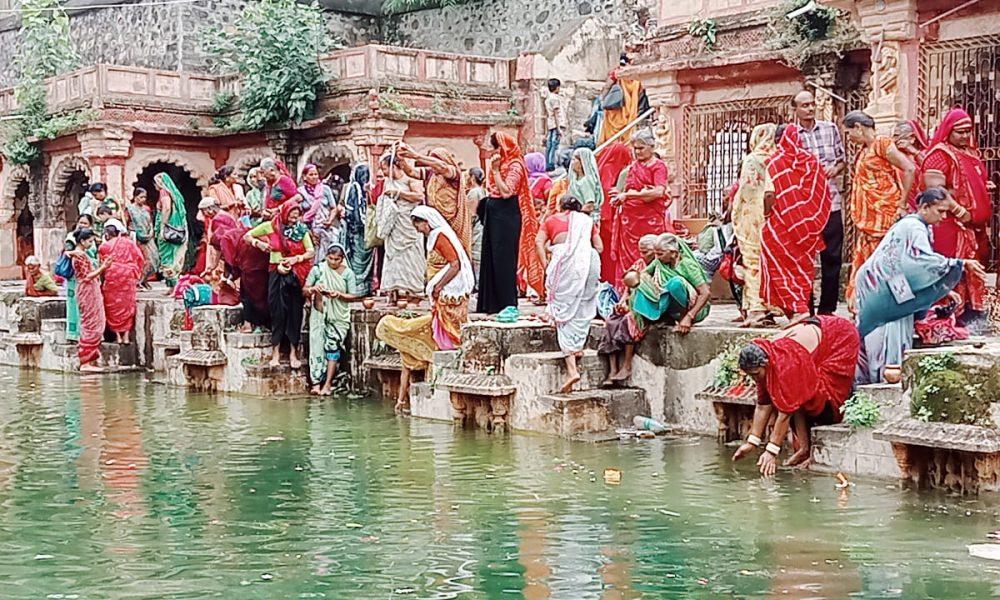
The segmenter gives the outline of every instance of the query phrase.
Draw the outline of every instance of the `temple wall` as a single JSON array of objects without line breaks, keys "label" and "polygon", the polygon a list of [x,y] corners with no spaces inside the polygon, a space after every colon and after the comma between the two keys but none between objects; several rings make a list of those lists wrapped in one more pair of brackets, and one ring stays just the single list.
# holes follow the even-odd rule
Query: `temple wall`
[{"label": "temple wall", "polygon": [[388,17],[383,20],[383,36],[387,43],[455,52],[469,52],[494,56],[514,57],[523,52],[540,52],[566,27],[573,26],[573,21],[593,15],[610,25],[634,24],[639,11],[651,3],[644,0],[548,0],[544,2],[533,2],[526,0],[487,0],[462,5],[424,10]]},{"label": "temple wall", "polygon": [[472,168],[480,165],[479,154],[479,149],[471,138],[432,137],[428,136],[405,136],[404,141],[421,153],[426,153],[437,147],[444,147],[454,152],[464,168]]},{"label": "temple wall", "polygon": [[753,83],[744,85],[709,88],[696,88],[692,104],[706,104],[758,98],[764,98],[793,95],[802,90],[803,84],[801,80],[793,79],[782,81],[774,81]]},{"label": "temple wall", "polygon": [[[180,65],[187,70],[204,71],[208,69],[207,56],[200,47],[198,32],[207,26],[225,26],[241,16],[247,3],[242,0],[213,0],[208,3],[97,9],[73,13],[70,23],[70,37],[80,57],[79,65],[103,63],[174,70]],[[327,25],[331,36],[350,46],[378,40],[378,18],[327,11]],[[16,78],[12,62],[18,48],[16,42],[19,19],[8,17],[0,19],[0,88],[14,85]]]},{"label": "temple wall", "polygon": [[714,18],[762,9],[778,4],[780,0],[686,0],[682,1],[672,0],[659,0],[659,24],[664,25],[685,24],[694,19],[703,19]]}]

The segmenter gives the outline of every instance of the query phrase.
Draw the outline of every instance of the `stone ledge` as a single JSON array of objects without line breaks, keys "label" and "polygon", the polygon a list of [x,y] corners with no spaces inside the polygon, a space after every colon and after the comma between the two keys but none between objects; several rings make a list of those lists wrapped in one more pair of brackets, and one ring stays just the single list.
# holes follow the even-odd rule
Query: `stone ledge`
[{"label": "stone ledge", "polygon": [[44,343],[40,333],[26,332],[22,332],[20,333],[8,333],[0,337],[0,342],[10,345],[19,346],[40,346]]},{"label": "stone ledge", "polygon": [[925,423],[912,418],[887,425],[873,433],[874,439],[900,444],[978,453],[1000,453],[1000,432],[990,428],[970,425],[934,422]]},{"label": "stone ledge", "polygon": [[363,369],[374,370],[388,370],[401,371],[403,366],[401,356],[397,353],[373,356],[365,360],[362,365]]},{"label": "stone ledge", "polygon": [[222,351],[190,350],[178,355],[178,361],[186,365],[207,367],[224,366],[227,362],[227,357]]},{"label": "stone ledge", "polygon": [[225,346],[235,348],[271,348],[270,337],[270,333],[265,332],[257,333],[233,332],[227,332],[224,334],[225,340]]},{"label": "stone ledge", "polygon": [[511,395],[516,391],[516,387],[511,379],[505,375],[490,375],[474,373],[465,373],[445,372],[436,378],[432,384],[436,387],[440,387],[452,392],[481,396],[495,397]]}]

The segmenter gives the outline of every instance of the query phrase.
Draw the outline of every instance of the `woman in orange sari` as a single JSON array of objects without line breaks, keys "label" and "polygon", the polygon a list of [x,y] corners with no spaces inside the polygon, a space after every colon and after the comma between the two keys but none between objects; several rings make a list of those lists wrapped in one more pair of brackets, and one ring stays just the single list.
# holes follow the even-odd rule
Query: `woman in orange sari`
[{"label": "woman in orange sari", "polygon": [[[600,145],[615,135],[638,117],[640,99],[642,92],[641,83],[637,81],[618,79],[617,74],[612,71],[609,76],[612,86],[616,85],[620,86],[622,93],[622,102],[620,107],[612,109],[606,107],[604,111],[604,118],[597,144]],[[628,142],[631,136],[631,132],[627,132],[619,138],[624,142]]]},{"label": "woman in orange sari", "polygon": [[[973,135],[973,123],[968,113],[960,108],[955,108],[947,113],[935,132],[931,145],[931,149],[923,163],[924,188],[931,187],[927,180],[928,174],[935,174],[943,179],[954,200],[954,205],[947,217],[933,226],[933,248],[937,252],[951,258],[976,259],[985,265],[989,255],[989,243],[987,227],[993,215],[990,195],[995,185],[987,179],[987,171],[981,157]],[[974,275],[965,274],[955,291],[962,295],[964,310],[959,320],[966,322],[984,309],[985,282]]]},{"label": "woman in orange sari", "polygon": [[850,200],[851,215],[858,234],[845,296],[851,313],[855,310],[855,279],[860,268],[873,253],[892,225],[900,218],[908,214],[909,193],[913,182],[915,169],[914,164],[895,145],[891,137],[876,135],[874,119],[862,111],[851,111],[843,118],[843,124],[851,142],[863,146],[856,160]]},{"label": "woman in orange sari", "polygon": [[118,344],[129,344],[129,334],[134,325],[137,306],[136,293],[141,277],[145,258],[140,248],[129,236],[123,223],[116,219],[111,219],[105,225],[105,235],[107,239],[99,246],[99,256],[101,260],[110,263],[105,273],[102,288],[107,326],[116,335]]},{"label": "woman in orange sari", "polygon": [[210,180],[207,196],[215,199],[219,207],[237,219],[242,216],[245,198],[243,189],[237,182],[235,174],[235,168],[227,165],[222,167]]},{"label": "woman in orange sari", "polygon": [[[424,181],[428,206],[434,208],[442,215],[458,238],[467,254],[471,252],[472,238],[472,217],[466,197],[466,180],[463,176],[460,163],[454,153],[443,147],[434,148],[428,155],[422,155],[405,145],[401,145],[397,153],[400,158],[413,160],[416,167],[423,168],[422,172],[410,168],[406,162],[399,163],[409,175]],[[440,268],[444,265],[436,264],[433,269]]]},{"label": "woman in orange sari", "polygon": [[[528,184],[528,170],[516,141],[511,135],[496,131],[490,138],[490,150],[493,154],[488,188],[490,196],[479,205],[479,215],[484,225],[484,233],[477,312],[496,313],[508,306],[516,306],[518,288],[539,299],[544,298],[544,272],[534,248],[534,241],[540,227]],[[513,248],[517,248],[516,261],[512,260]]]}]

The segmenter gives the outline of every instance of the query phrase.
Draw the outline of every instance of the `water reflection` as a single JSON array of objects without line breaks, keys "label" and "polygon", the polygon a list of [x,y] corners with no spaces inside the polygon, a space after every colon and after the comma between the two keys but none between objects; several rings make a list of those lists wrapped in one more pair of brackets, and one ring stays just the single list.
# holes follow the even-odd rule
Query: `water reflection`
[{"label": "water reflection", "polygon": [[[996,527],[992,498],[961,499],[904,492],[884,483],[859,483],[846,495],[834,489],[832,477],[783,472],[774,482],[759,479],[750,464],[734,466],[713,442],[695,438],[595,446],[527,435],[496,437],[473,431],[455,431],[449,424],[397,419],[388,408],[365,400],[253,399],[187,394],[129,377],[83,379],[0,370],[0,384],[10,391],[0,406],[0,566],[5,598],[84,597],[380,598],[407,595],[424,598],[489,597],[630,599],[644,597],[992,597],[997,591],[997,566],[968,558],[965,547]],[[620,486],[605,485],[601,474],[608,466],[623,470]]]}]

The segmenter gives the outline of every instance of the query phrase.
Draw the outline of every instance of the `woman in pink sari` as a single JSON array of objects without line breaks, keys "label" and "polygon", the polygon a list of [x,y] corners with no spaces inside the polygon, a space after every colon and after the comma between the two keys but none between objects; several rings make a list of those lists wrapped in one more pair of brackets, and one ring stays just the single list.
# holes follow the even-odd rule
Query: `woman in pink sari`
[{"label": "woman in pink sari", "polygon": [[115,335],[119,344],[130,344],[129,335],[134,325],[137,306],[136,293],[141,277],[145,258],[139,246],[128,236],[126,227],[118,219],[110,219],[104,226],[106,241],[102,243],[99,249],[99,258],[108,264],[102,288],[107,325]]},{"label": "woman in pink sari", "polygon": [[655,139],[650,131],[644,130],[633,136],[632,143],[635,159],[629,168],[623,191],[612,190],[609,194],[616,217],[613,222],[612,241],[614,268],[612,283],[616,289],[622,290],[622,277],[625,271],[640,259],[639,241],[644,235],[651,234],[674,233],[668,214],[670,199],[668,189],[668,172],[665,163],[657,157],[654,151]]},{"label": "woman in pink sari", "polygon": [[[935,251],[950,258],[975,259],[986,265],[989,254],[989,242],[987,228],[992,216],[990,196],[993,185],[987,178],[987,171],[981,157],[973,135],[973,123],[968,113],[960,108],[954,108],[947,113],[936,130],[928,153],[922,165],[922,189],[927,189],[929,176],[942,178],[954,201],[950,214],[944,219],[933,226],[933,247]],[[985,282],[974,275],[966,274],[954,290],[962,296],[964,309],[961,321],[966,321],[984,309]],[[966,311],[976,311],[966,316]]]},{"label": "woman in pink sari", "polygon": [[96,243],[96,237],[91,229],[80,229],[73,234],[77,244],[75,248],[67,253],[71,258],[77,283],[76,296],[78,306],[80,326],[78,345],[81,372],[95,372],[101,370],[96,365],[106,325],[104,301],[101,286],[100,276],[112,264],[110,258],[98,265],[87,253]]}]

